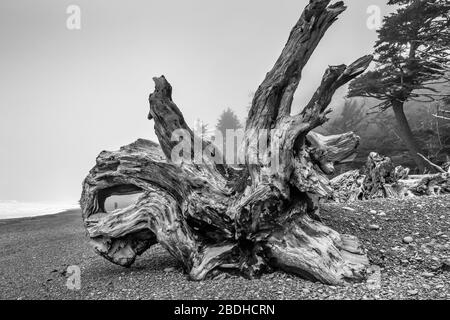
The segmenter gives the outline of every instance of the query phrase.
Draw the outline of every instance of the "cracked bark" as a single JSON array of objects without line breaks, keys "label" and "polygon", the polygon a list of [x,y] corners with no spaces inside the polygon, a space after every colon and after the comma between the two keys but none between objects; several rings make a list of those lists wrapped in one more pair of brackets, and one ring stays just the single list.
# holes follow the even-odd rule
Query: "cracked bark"
[{"label": "cracked bark", "polygon": [[[311,131],[326,121],[327,108],[333,95],[338,88],[365,71],[372,60],[371,56],[362,57],[350,65],[332,66],[326,70],[321,85],[301,113],[292,115],[291,108],[294,94],[300,81],[302,69],[327,30],[346,8],[341,1],[331,5],[329,0],[311,0],[291,32],[288,41],[279,58],[256,92],[248,117],[244,140],[245,165],[240,169],[216,163],[210,153],[202,153],[202,165],[186,161],[179,163],[171,163],[171,153],[177,142],[170,139],[174,130],[183,129],[190,133],[191,142],[195,143],[197,138],[186,123],[180,110],[172,100],[172,88],[164,76],[155,79],[155,91],[149,96],[150,112],[148,118],[154,121],[159,145],[145,140],[140,140],[115,152],[102,152],[97,159],[97,163],[84,181],[81,202],[84,224],[97,252],[117,265],[130,266],[138,256],[155,243],[159,243],[180,262],[192,280],[200,280],[226,272],[253,278],[277,268],[329,284],[337,284],[364,279],[368,261],[364,251],[355,237],[340,234],[320,222],[318,199],[330,193],[331,188],[326,175],[333,172],[335,164],[352,160],[359,138],[352,133],[327,138]],[[108,213],[104,209],[104,200],[112,195],[136,192],[144,192],[133,206]],[[259,148],[258,143],[261,130],[274,130],[266,137],[268,148]],[[200,142],[203,148],[215,148],[211,142]],[[188,157],[193,160],[194,154],[192,149]],[[276,150],[278,165],[274,166]]]}]

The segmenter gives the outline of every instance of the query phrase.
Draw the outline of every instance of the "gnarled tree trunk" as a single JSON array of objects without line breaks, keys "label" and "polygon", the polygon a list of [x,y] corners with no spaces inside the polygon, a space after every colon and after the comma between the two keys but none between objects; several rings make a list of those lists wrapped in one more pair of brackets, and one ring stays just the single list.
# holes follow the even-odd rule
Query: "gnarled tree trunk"
[{"label": "gnarled tree trunk", "polygon": [[[248,117],[243,148],[246,163],[240,170],[214,161],[221,153],[211,142],[199,142],[185,122],[181,112],[172,100],[172,88],[164,77],[155,78],[155,91],[151,94],[149,119],[153,119],[160,146],[145,140],[140,140],[115,152],[102,152],[97,159],[97,163],[84,182],[82,198],[83,220],[97,252],[112,262],[125,266],[131,265],[137,256],[155,243],[159,243],[181,262],[191,279],[200,280],[226,272],[239,274],[251,278],[277,268],[329,284],[337,284],[364,279],[368,260],[356,238],[338,233],[322,224],[318,212],[318,199],[327,195],[331,190],[326,174],[332,173],[335,164],[351,160],[360,139],[352,133],[337,136],[325,137],[311,131],[326,121],[327,108],[336,90],[363,72],[373,60],[371,56],[362,57],[350,65],[331,66],[326,70],[320,87],[300,114],[291,115],[291,106],[303,69],[325,32],[345,9],[342,1],[329,6],[330,0],[311,0],[293,29],[286,45],[275,65],[256,92]],[[172,133],[180,128],[186,131],[193,146],[200,145],[207,151],[198,155],[193,148],[183,154],[184,161],[174,163],[172,153],[179,142],[171,140]],[[132,193],[137,191],[144,192],[135,205],[109,213],[104,210],[104,200],[111,195]]]},{"label": "gnarled tree trunk", "polygon": [[421,151],[418,145],[410,126],[405,114],[404,109],[404,102],[400,101],[395,101],[393,104],[393,109],[397,124],[399,133],[401,138],[406,146],[409,152],[411,157],[415,162],[420,173],[424,172],[426,167],[429,167],[427,163],[418,155]]}]

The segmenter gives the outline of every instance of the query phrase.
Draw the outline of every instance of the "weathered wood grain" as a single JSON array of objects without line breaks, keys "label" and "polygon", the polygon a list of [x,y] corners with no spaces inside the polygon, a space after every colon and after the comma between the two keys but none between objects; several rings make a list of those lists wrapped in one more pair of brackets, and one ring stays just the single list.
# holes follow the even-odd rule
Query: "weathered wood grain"
[{"label": "weathered wood grain", "polygon": [[[256,92],[248,117],[243,148],[246,164],[237,168],[216,161],[217,153],[206,152],[197,156],[192,148],[181,162],[173,163],[171,155],[178,142],[172,139],[173,132],[180,129],[187,131],[192,145],[198,144],[197,138],[186,123],[180,110],[172,99],[172,87],[164,76],[155,79],[155,91],[149,96],[150,110],[148,118],[154,121],[159,146],[149,141],[140,140],[115,152],[102,152],[97,159],[97,163],[84,181],[81,202],[84,224],[97,252],[112,262],[125,266],[131,265],[137,256],[155,243],[159,243],[178,259],[192,280],[200,280],[226,272],[252,278],[279,268],[323,283],[336,284],[364,279],[368,261],[356,238],[340,234],[321,223],[318,199],[329,194],[331,187],[326,176],[334,171],[334,165],[351,160],[360,139],[353,132],[327,138],[311,131],[326,121],[327,108],[336,89],[363,73],[372,60],[371,56],[362,57],[350,65],[332,66],[325,73],[320,86],[302,113],[291,115],[291,108],[294,94],[301,78],[302,71],[324,34],[346,7],[340,2],[330,5],[330,0],[311,0],[293,29],[279,58]],[[104,200],[112,195],[138,192],[143,192],[139,200],[128,208],[105,212]],[[265,136],[268,148],[260,149],[258,144],[262,130],[271,131]],[[214,143],[200,141],[201,147],[215,149]]]}]

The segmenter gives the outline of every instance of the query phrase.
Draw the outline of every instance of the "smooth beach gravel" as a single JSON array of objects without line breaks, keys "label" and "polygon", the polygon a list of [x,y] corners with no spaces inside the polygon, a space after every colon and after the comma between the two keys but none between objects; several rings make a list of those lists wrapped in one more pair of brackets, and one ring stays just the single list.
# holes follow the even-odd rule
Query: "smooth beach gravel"
[{"label": "smooth beach gravel", "polygon": [[[295,276],[279,272],[254,280],[248,280],[236,277],[198,282],[188,281],[175,260],[158,245],[151,248],[130,268],[126,269],[112,264],[94,253],[89,244],[82,225],[80,212],[76,210],[56,215],[10,220],[0,220],[0,299],[7,299],[445,299],[450,299],[450,274],[448,266],[450,255],[450,196],[438,197],[424,197],[405,200],[379,200],[346,204],[324,204],[322,212],[323,222],[340,232],[358,236],[367,250],[371,263],[379,267],[379,281],[348,285],[344,287],[332,287],[308,281]],[[81,271],[81,290],[70,290],[67,286],[67,266],[78,266]]]}]

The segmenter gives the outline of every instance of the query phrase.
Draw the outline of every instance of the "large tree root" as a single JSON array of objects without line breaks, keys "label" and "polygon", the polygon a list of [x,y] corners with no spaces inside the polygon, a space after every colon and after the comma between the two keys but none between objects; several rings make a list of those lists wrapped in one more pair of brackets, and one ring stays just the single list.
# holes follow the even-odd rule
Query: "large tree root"
[{"label": "large tree root", "polygon": [[[352,133],[329,137],[325,137],[310,131],[326,121],[327,108],[336,90],[365,71],[372,59],[371,55],[362,57],[350,65],[332,66],[325,72],[321,85],[301,114],[291,115],[291,106],[303,69],[325,32],[345,9],[342,1],[329,6],[330,0],[311,0],[294,28],[280,57],[256,92],[248,117],[243,146],[246,164],[239,169],[215,161],[222,153],[212,142],[200,142],[187,125],[180,111],[172,99],[172,88],[164,77],[155,78],[155,91],[149,96],[150,112],[148,118],[153,119],[160,146],[145,140],[140,140],[115,152],[102,152],[97,159],[97,163],[84,182],[81,202],[84,224],[97,252],[112,262],[124,266],[130,266],[138,255],[155,243],[159,243],[182,264],[192,280],[200,280],[226,272],[252,278],[277,268],[329,284],[337,284],[364,279],[368,261],[356,238],[338,233],[323,225],[319,216],[318,199],[328,195],[331,189],[326,175],[333,173],[335,164],[352,160],[359,138]],[[143,192],[138,201],[129,207],[109,212],[105,211],[105,200],[112,195],[130,194],[136,192]],[[183,142],[190,142],[190,148],[183,150],[183,161],[174,161],[173,154],[180,142],[172,140],[172,133],[181,129],[188,133]],[[194,148],[199,145],[206,151],[198,156]],[[261,132],[273,131],[262,139]]]}]

